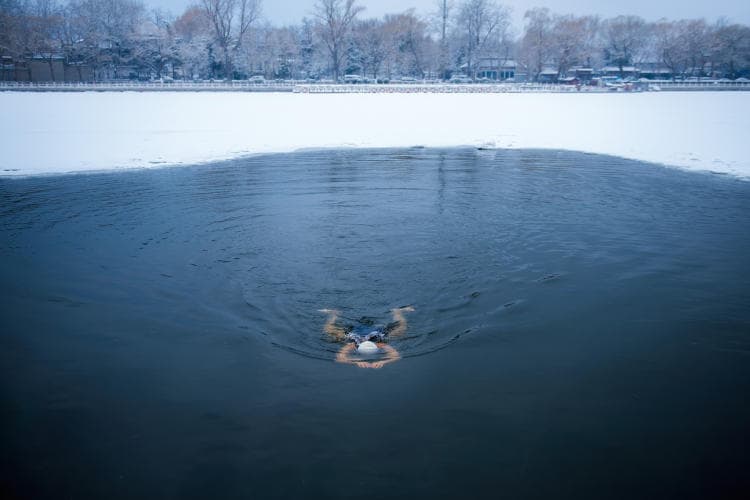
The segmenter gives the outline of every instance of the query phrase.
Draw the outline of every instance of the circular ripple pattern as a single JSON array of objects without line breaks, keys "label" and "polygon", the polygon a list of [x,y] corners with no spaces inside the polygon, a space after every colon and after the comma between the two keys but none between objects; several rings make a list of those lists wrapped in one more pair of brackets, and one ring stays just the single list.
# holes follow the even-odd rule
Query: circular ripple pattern
[{"label": "circular ripple pattern", "polygon": [[[158,319],[167,334],[185,324],[228,343],[262,335],[271,345],[309,357],[332,360],[340,346],[324,337],[322,308],[341,309],[346,324],[364,317],[378,323],[390,322],[390,308],[413,304],[407,336],[392,342],[404,357],[423,356],[477,333],[500,336],[553,315],[597,314],[613,290],[661,291],[662,300],[691,301],[699,312],[702,286],[716,279],[700,270],[737,276],[737,267],[722,267],[727,249],[748,248],[747,236],[735,232],[748,215],[747,183],[709,175],[690,174],[608,157],[546,151],[411,150],[318,151],[250,158],[210,166],[3,181],[0,226],[3,238],[4,282],[21,288],[23,281],[11,275],[29,259],[48,267],[55,285],[39,299],[75,305],[95,303],[103,316],[109,307],[126,308],[135,315]],[[739,313],[748,292],[745,279],[724,292],[736,299]],[[748,343],[718,336],[711,340],[717,348],[748,349]]]}]

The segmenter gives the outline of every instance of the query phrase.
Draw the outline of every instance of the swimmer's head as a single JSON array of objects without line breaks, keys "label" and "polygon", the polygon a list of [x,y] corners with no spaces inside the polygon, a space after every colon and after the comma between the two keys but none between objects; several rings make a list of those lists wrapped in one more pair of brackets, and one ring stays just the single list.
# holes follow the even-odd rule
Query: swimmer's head
[{"label": "swimmer's head", "polygon": [[357,349],[360,354],[367,355],[371,355],[377,353],[379,349],[377,345],[373,342],[368,340],[360,343]]}]

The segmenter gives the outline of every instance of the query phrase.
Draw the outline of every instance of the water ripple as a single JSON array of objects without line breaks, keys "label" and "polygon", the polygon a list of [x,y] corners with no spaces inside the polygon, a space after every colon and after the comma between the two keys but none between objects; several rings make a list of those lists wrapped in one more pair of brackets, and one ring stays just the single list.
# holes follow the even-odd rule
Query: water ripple
[{"label": "water ripple", "polygon": [[[253,335],[281,349],[311,358],[332,360],[340,346],[324,336],[321,308],[340,308],[352,323],[365,315],[382,324],[390,321],[389,309],[405,304],[415,304],[407,335],[393,342],[405,358],[426,355],[488,332],[507,332],[586,308],[587,303],[617,292],[624,307],[638,302],[629,290],[681,290],[663,300],[675,308],[712,281],[737,274],[737,252],[750,250],[747,233],[750,200],[746,184],[729,179],[675,171],[615,158],[550,151],[438,150],[412,148],[404,150],[316,151],[243,159],[211,166],[0,181],[2,256],[15,260],[44,254],[43,265],[62,274],[46,299],[73,308],[91,302],[119,301],[175,324],[189,320],[214,335]],[[716,348],[746,351],[745,337],[717,343]],[[733,297],[747,297],[747,288],[738,284]]]}]

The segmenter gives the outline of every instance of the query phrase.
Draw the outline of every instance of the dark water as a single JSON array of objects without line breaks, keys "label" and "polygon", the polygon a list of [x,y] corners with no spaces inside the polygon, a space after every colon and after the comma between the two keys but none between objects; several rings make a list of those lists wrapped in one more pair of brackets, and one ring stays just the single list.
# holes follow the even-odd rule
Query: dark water
[{"label": "dark water", "polygon": [[[411,150],[312,152],[247,159],[206,167],[0,181],[0,330],[2,490],[5,497],[36,498],[743,498],[749,493],[750,380],[750,183],[714,175],[689,173],[605,157],[554,151]],[[412,303],[407,337],[393,343],[404,359],[376,371],[332,362],[339,346],[323,337],[321,308],[340,308],[346,317],[388,322],[390,308]]]}]

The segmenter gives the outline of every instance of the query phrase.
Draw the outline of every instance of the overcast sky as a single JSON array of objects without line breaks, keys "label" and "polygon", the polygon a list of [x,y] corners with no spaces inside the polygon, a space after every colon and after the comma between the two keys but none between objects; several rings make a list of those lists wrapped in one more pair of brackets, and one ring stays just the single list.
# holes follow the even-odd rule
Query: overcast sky
[{"label": "overcast sky", "polygon": [[[704,17],[712,21],[720,17],[725,16],[736,22],[750,24],[750,0],[631,0],[613,1],[591,0],[514,0],[501,3],[512,7],[517,24],[521,25],[523,12],[530,7],[548,7],[556,13],[597,14],[606,17],[622,14],[631,14],[640,15],[650,21],[665,17],[672,19]],[[263,0],[263,11],[265,16],[273,25],[295,24],[311,12],[315,0]],[[387,13],[398,13],[413,7],[421,14],[426,14],[434,10],[435,0],[359,0],[359,4],[367,7],[362,17],[379,17]],[[177,14],[181,13],[187,6],[199,0],[144,0],[147,5],[163,8]]]}]

